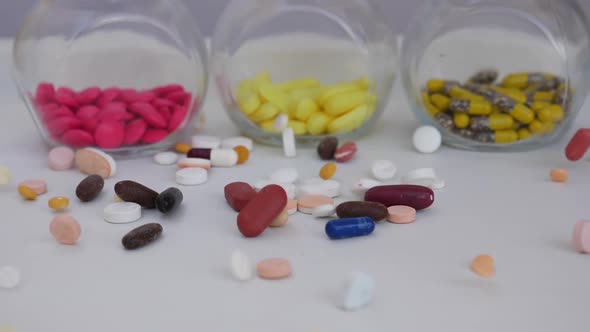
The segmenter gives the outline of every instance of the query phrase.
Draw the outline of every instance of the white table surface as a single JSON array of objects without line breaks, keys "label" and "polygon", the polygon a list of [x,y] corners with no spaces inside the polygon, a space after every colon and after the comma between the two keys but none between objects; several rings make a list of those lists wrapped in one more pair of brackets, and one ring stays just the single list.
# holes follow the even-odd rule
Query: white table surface
[{"label": "white table surface", "polygon": [[[296,166],[303,177],[315,177],[322,164],[313,150],[300,149],[297,159],[285,159],[279,149],[257,146],[249,163],[233,169],[213,169],[206,185],[182,189],[186,197],[182,209],[172,217],[162,218],[157,212],[147,212],[141,221],[128,225],[112,225],[102,221],[102,208],[113,199],[113,186],[118,180],[133,179],[160,191],[174,184],[174,167],[155,166],[149,159],[121,161],[117,177],[108,180],[98,201],[82,205],[75,198],[74,189],[83,176],[77,171],[51,172],[46,165],[46,151],[25,108],[18,98],[9,76],[10,48],[7,41],[0,43],[0,97],[2,102],[0,128],[0,163],[11,167],[15,180],[11,186],[0,190],[0,265],[14,265],[22,271],[22,283],[14,290],[0,290],[0,326],[12,326],[17,331],[103,332],[108,331],[334,331],[452,331],[456,332],[487,331],[588,331],[588,310],[590,306],[590,257],[573,252],[570,242],[574,222],[590,216],[586,196],[590,188],[590,166],[587,161],[568,164],[563,155],[564,142],[528,153],[472,153],[444,147],[435,154],[424,155],[413,152],[409,137],[417,124],[407,107],[398,85],[391,105],[373,134],[359,141],[359,155],[354,161],[340,166],[336,177],[347,187],[366,175],[372,159],[394,159],[401,173],[420,167],[435,167],[448,186],[437,192],[434,207],[419,213],[419,221],[410,225],[380,224],[370,237],[330,242],[324,233],[324,222],[301,214],[293,215],[287,227],[268,230],[256,240],[242,237],[235,224],[236,213],[227,206],[223,196],[223,186],[232,181],[255,181],[281,166]],[[275,256],[291,259],[295,275],[288,280],[273,282],[256,279],[246,283],[233,281],[227,266],[233,248],[243,249],[253,261]],[[45,204],[48,197],[64,193],[72,198],[71,212],[82,224],[83,236],[78,246],[60,246],[49,236],[48,225],[53,216]],[[349,314],[334,306],[341,282],[352,271],[370,272],[378,282],[377,294],[370,308]],[[120,243],[121,237],[132,228],[151,221],[161,222],[165,231],[160,241],[139,251],[125,252]],[[237,134],[212,92],[205,106],[207,120],[206,133],[228,136]],[[14,188],[19,179],[40,178],[47,180],[50,192],[34,202],[23,202]],[[487,281],[474,276],[467,267],[473,257],[482,253],[492,254],[497,260],[497,276]],[[571,180],[565,184],[554,184],[547,179],[550,168],[568,167]],[[580,126],[589,125],[589,111],[576,121]],[[354,199],[349,193],[337,201]]]}]

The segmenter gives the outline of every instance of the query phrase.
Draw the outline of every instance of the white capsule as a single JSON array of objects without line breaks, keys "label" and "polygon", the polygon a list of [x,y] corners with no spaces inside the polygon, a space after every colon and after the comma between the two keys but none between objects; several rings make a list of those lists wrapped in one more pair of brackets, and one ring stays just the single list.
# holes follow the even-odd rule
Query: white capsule
[{"label": "white capsule", "polygon": [[287,195],[288,199],[293,199],[296,195],[296,187],[294,184],[290,183],[283,183],[275,182],[268,180],[262,180],[255,182],[253,186],[256,191],[259,191],[263,188],[269,185],[273,184],[281,186],[285,191]]},{"label": "white capsule", "polygon": [[10,266],[6,266],[0,269],[0,288],[11,289],[17,287],[20,282],[20,272],[14,267]]},{"label": "white capsule", "polygon": [[237,280],[242,281],[246,281],[252,279],[253,275],[253,268],[248,257],[245,253],[237,249],[232,252],[230,266],[232,274]]},{"label": "white capsule", "polygon": [[332,204],[328,204],[324,205],[318,206],[312,209],[311,213],[314,217],[321,218],[331,217],[335,215],[336,211],[336,206]]},{"label": "white capsule", "polygon": [[376,283],[373,277],[365,273],[356,272],[345,283],[342,293],[342,297],[340,305],[345,311],[356,311],[369,305],[373,299],[376,287]]},{"label": "white capsule", "polygon": [[372,174],[376,179],[380,181],[384,181],[389,180],[395,177],[397,170],[396,165],[392,162],[388,160],[378,160],[373,162],[371,169]]},{"label": "white capsule", "polygon": [[178,154],[177,154],[173,152],[161,152],[154,155],[153,159],[156,164],[161,165],[171,165],[175,164],[178,160]]},{"label": "white capsule", "polygon": [[140,205],[135,203],[129,202],[120,202],[116,203],[112,203],[108,205],[104,208],[103,214],[104,220],[110,223],[119,224],[131,223],[140,219],[142,213]]},{"label": "white capsule", "polygon": [[441,134],[438,129],[432,126],[421,126],[414,131],[413,138],[413,144],[416,150],[422,153],[432,153],[436,151],[440,148],[442,142],[442,138]]},{"label": "white capsule", "polygon": [[293,158],[296,157],[296,142],[294,132],[292,128],[286,128],[282,133],[282,140],[284,152],[284,155],[289,158]]},{"label": "white capsule", "polygon": [[340,190],[341,186],[339,182],[334,180],[323,180],[322,182],[316,183],[304,184],[300,186],[297,191],[299,196],[312,195],[322,195],[330,197],[336,197],[340,195]]},{"label": "white capsule", "polygon": [[232,167],[237,165],[238,160],[238,156],[237,152],[232,149],[212,149],[210,156],[211,166],[216,167]]},{"label": "white capsule", "polygon": [[249,151],[253,151],[253,142],[250,138],[242,136],[235,136],[237,137],[232,137],[224,139],[221,142],[221,147],[224,149],[232,149],[238,146],[242,146],[246,147]]},{"label": "white capsule", "polygon": [[299,176],[298,171],[294,168],[283,168],[272,172],[269,176],[269,180],[273,182],[284,183],[292,183],[296,182]]},{"label": "white capsule", "polygon": [[434,169],[432,168],[418,168],[420,169],[415,169],[409,172],[404,176],[402,178],[402,183],[405,184],[419,185],[429,187],[433,189],[442,189],[445,185],[444,180],[438,178]]},{"label": "white capsule", "polygon": [[195,148],[206,148],[215,149],[220,147],[221,145],[221,141],[218,137],[214,136],[204,135],[196,135],[192,136],[192,147]]},{"label": "white capsule", "polygon": [[208,174],[206,169],[201,168],[184,168],[176,172],[176,181],[178,184],[188,186],[199,185],[207,182],[208,178]]}]

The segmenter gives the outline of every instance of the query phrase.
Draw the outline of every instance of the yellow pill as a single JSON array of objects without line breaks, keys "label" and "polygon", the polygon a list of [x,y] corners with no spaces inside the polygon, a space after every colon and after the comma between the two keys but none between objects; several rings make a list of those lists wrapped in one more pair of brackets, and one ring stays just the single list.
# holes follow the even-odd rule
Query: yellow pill
[{"label": "yellow pill", "polygon": [[556,124],[553,122],[546,122],[548,123],[544,123],[544,124],[542,132],[544,134],[548,134],[552,132],[555,128]]},{"label": "yellow pill", "polygon": [[295,114],[295,118],[302,121],[306,121],[309,117],[312,114],[318,111],[319,109],[318,105],[311,99],[307,98],[300,101],[297,107]]},{"label": "yellow pill", "polygon": [[265,71],[261,71],[263,72],[258,73],[254,79],[254,82],[257,88],[259,88],[264,85],[268,85],[272,84],[272,80],[269,73]]},{"label": "yellow pill", "polygon": [[288,128],[292,128],[295,135],[303,135],[307,134],[307,126],[305,122],[290,120],[292,121],[289,121],[287,126]]},{"label": "yellow pill", "polygon": [[462,129],[468,127],[470,123],[470,116],[464,113],[455,113],[453,119],[453,121],[456,127]]},{"label": "yellow pill", "polygon": [[255,94],[257,93],[257,89],[256,84],[253,80],[242,80],[238,85],[237,89],[236,90],[236,99],[239,100],[244,98],[251,94]]},{"label": "yellow pill", "polygon": [[265,103],[253,114],[250,117],[251,120],[255,122],[261,122],[272,119],[278,114],[280,113],[280,109],[271,103]]},{"label": "yellow pill", "polygon": [[18,188],[18,191],[21,196],[26,200],[34,200],[37,198],[37,194],[34,190],[29,187],[24,185],[20,185]]},{"label": "yellow pill", "polygon": [[555,91],[537,91],[533,93],[532,94],[531,98],[532,96],[533,101],[540,101],[551,102],[555,97]]},{"label": "yellow pill", "polygon": [[313,114],[308,118],[307,123],[307,131],[312,135],[319,135],[324,134],[328,126],[328,124],[331,120],[331,117],[321,112],[318,112]]},{"label": "yellow pill", "polygon": [[322,92],[318,98],[318,103],[323,106],[332,98],[337,96],[341,94],[347,94],[359,91],[359,86],[350,82],[349,84],[339,84],[334,86],[328,87]]},{"label": "yellow pill", "polygon": [[435,94],[431,96],[430,95],[430,100],[433,105],[436,106],[439,110],[444,112],[448,110],[449,108],[450,103],[451,99],[448,97],[441,94]]},{"label": "yellow pill", "polygon": [[470,128],[477,131],[490,130],[502,130],[513,129],[514,122],[513,118],[509,115],[505,114],[492,114],[494,115],[476,117],[472,118],[470,124]]},{"label": "yellow pill", "polygon": [[358,91],[346,94],[341,94],[337,95],[330,99],[323,105],[326,113],[333,116],[338,116],[343,114],[354,109],[359,106],[367,103],[368,99],[368,94],[363,91]]},{"label": "yellow pill", "polygon": [[256,112],[260,107],[261,103],[260,99],[257,94],[253,93],[250,93],[250,94],[242,96],[237,99],[237,103],[240,109],[244,114],[249,115],[250,115]]},{"label": "yellow pill", "polygon": [[316,88],[320,86],[320,82],[316,79],[312,78],[302,78],[304,79],[292,80],[277,84],[276,86],[280,89],[286,92],[290,92],[292,90],[312,88]]},{"label": "yellow pill", "polygon": [[452,99],[450,104],[449,109],[454,112],[465,113],[472,115],[489,115],[492,111],[492,106],[489,102],[485,101],[479,101],[464,99]]},{"label": "yellow pill", "polygon": [[423,91],[421,92],[422,102],[426,104],[427,103],[431,103],[431,97],[428,93],[427,91]]},{"label": "yellow pill", "polygon": [[516,131],[512,130],[499,130],[494,132],[495,136],[495,143],[498,144],[507,144],[515,142],[518,140],[518,135]]},{"label": "yellow pill", "polygon": [[508,88],[512,88],[521,89],[525,88],[528,84],[528,73],[513,73],[515,74],[510,74],[506,76],[502,82],[502,86]]},{"label": "yellow pill", "polygon": [[297,103],[301,100],[304,99],[308,98],[313,100],[316,101],[319,96],[321,92],[321,88],[310,88],[306,89],[299,89],[291,91],[289,93],[290,98]]},{"label": "yellow pill", "polygon": [[534,112],[523,104],[516,104],[512,110],[508,112],[509,114],[513,116],[513,118],[520,122],[524,124],[529,124],[534,120],[535,116]]},{"label": "yellow pill", "polygon": [[48,207],[56,211],[62,211],[68,208],[69,204],[69,198],[64,196],[55,196],[57,197],[52,197],[48,202]]},{"label": "yellow pill", "polygon": [[520,140],[524,140],[530,137],[531,136],[531,132],[526,128],[521,128],[517,131],[519,139]]},{"label": "yellow pill", "polygon": [[288,108],[290,101],[290,96],[274,85],[268,84],[264,84],[259,87],[259,93],[263,101],[271,103],[278,107],[280,111],[284,112],[288,112]]},{"label": "yellow pill", "polygon": [[535,101],[530,104],[531,111],[532,110],[536,112],[540,111],[542,109],[551,105],[551,103],[544,101]]},{"label": "yellow pill", "polygon": [[544,130],[545,128],[544,123],[538,120],[533,120],[529,125],[529,129],[531,133],[537,134],[541,134]]},{"label": "yellow pill", "polygon": [[186,154],[191,148],[192,147],[188,144],[182,143],[176,143],[175,146],[175,151],[179,153]]},{"label": "yellow pill", "polygon": [[449,89],[449,95],[453,98],[458,98],[471,100],[480,101],[485,101],[485,97],[478,95],[476,95],[465,89],[457,85],[453,86]]},{"label": "yellow pill", "polygon": [[564,112],[562,107],[559,105],[551,105],[542,109],[537,112],[537,118],[543,122],[557,122],[563,120],[564,116]]},{"label": "yellow pill", "polygon": [[490,88],[492,89],[492,90],[497,92],[512,99],[513,100],[518,103],[522,103],[522,104],[526,103],[528,99],[526,95],[522,92],[516,89],[504,88],[494,86]]},{"label": "yellow pill", "polygon": [[276,133],[281,132],[275,128],[275,120],[273,119],[265,121],[264,121],[259,124],[260,128],[265,131],[270,132]]},{"label": "yellow pill", "polygon": [[511,128],[508,129],[517,130],[517,131],[521,128],[521,124],[518,122],[513,120],[513,124]]},{"label": "yellow pill", "polygon": [[437,93],[442,92],[445,87],[446,83],[446,81],[445,80],[437,79],[432,79],[428,81],[427,81],[426,85],[428,92],[433,93]]},{"label": "yellow pill", "polygon": [[361,89],[366,90],[367,90],[371,88],[372,84],[371,80],[367,77],[363,77],[361,78],[356,80],[351,83],[358,85]]},{"label": "yellow pill", "polygon": [[340,132],[346,132],[351,131],[360,127],[368,117],[369,111],[367,105],[362,105],[349,112],[336,118],[330,122],[327,129],[329,134]]},{"label": "yellow pill", "polygon": [[337,170],[337,166],[334,162],[329,162],[324,165],[321,169],[319,173],[319,175],[322,179],[327,180],[333,177],[335,174]]}]

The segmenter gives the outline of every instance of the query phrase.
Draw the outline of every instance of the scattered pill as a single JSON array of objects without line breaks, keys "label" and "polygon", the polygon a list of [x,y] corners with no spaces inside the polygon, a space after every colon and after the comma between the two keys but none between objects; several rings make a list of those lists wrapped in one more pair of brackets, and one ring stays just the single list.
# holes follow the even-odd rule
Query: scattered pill
[{"label": "scattered pill", "polygon": [[338,138],[331,136],[329,136],[321,140],[317,148],[318,156],[319,154],[320,159],[325,160],[330,160],[334,159],[334,156],[338,147]]},{"label": "scattered pill", "polygon": [[274,184],[279,186],[283,188],[285,191],[289,200],[295,198],[295,193],[296,195],[297,188],[294,184],[290,183],[282,183],[276,182],[276,183],[269,180],[262,180],[255,182],[253,186],[256,191],[260,191],[263,188],[269,185]]},{"label": "scattered pill", "polygon": [[270,258],[259,262],[256,267],[257,274],[260,278],[270,280],[277,280],[286,278],[292,275],[292,267],[290,261],[286,259],[278,258]]},{"label": "scattered pill", "polygon": [[122,244],[126,250],[134,250],[145,246],[151,243],[160,237],[163,231],[163,227],[157,223],[150,223],[138,227],[132,230],[128,233],[122,238]]},{"label": "scattered pill", "polygon": [[182,192],[178,188],[172,187],[162,192],[156,197],[155,204],[157,209],[161,212],[165,214],[171,213],[180,206],[182,202],[184,197]]},{"label": "scattered pill", "polygon": [[0,186],[4,186],[9,184],[11,180],[12,176],[10,169],[8,167],[0,165]]},{"label": "scattered pill", "polygon": [[115,192],[123,201],[136,203],[145,208],[150,209],[156,209],[156,199],[159,194],[155,191],[141,184],[134,181],[126,180],[124,181],[120,181],[115,184]]},{"label": "scattered pill", "polygon": [[380,182],[372,179],[364,178],[356,182],[352,188],[353,191],[359,194],[364,195],[366,191],[374,187],[384,185]]},{"label": "scattered pill", "polygon": [[141,207],[139,204],[130,202],[118,202],[112,203],[106,206],[103,211],[103,217],[106,222],[116,224],[122,224],[134,222],[140,219],[142,214]]},{"label": "scattered pill", "polygon": [[211,160],[211,153],[214,149],[206,148],[192,148],[186,153],[186,157],[189,158],[195,158]]},{"label": "scattered pill", "polygon": [[590,147],[590,128],[583,128],[578,130],[569,142],[565,150],[565,154],[568,160],[573,161],[577,161],[583,158],[585,154]]},{"label": "scattered pill", "polygon": [[286,128],[282,133],[282,140],[284,153],[285,157],[292,158],[296,157],[296,144],[294,132],[292,128]]},{"label": "scattered pill", "polygon": [[233,149],[238,146],[242,146],[246,148],[249,152],[253,150],[253,142],[250,138],[242,136],[235,136],[237,137],[232,137],[224,139],[221,142],[221,148],[226,149]]},{"label": "scattered pill", "polygon": [[177,163],[178,159],[178,154],[177,154],[173,152],[161,152],[154,155],[153,159],[156,164],[161,165],[173,165]]},{"label": "scattered pill", "polygon": [[565,169],[552,169],[550,173],[550,177],[553,182],[566,182],[568,179],[568,171]]},{"label": "scattered pill", "polygon": [[234,182],[229,184],[224,187],[224,193],[226,200],[230,206],[237,212],[241,211],[256,194],[256,192],[249,183],[241,182]]},{"label": "scattered pill", "polygon": [[357,311],[369,305],[372,301],[375,293],[376,283],[373,277],[369,274],[357,272],[351,275],[344,285],[342,294],[341,307],[347,311]]},{"label": "scattered pill", "polygon": [[62,211],[67,209],[69,205],[69,198],[64,196],[55,196],[48,200],[48,207],[54,210],[55,211]]},{"label": "scattered pill", "polygon": [[305,184],[299,186],[298,191],[298,195],[302,196],[309,195],[321,195],[330,197],[334,198],[340,195],[340,190],[341,186],[339,182],[334,180],[320,180],[321,182]]},{"label": "scattered pill", "polygon": [[249,160],[250,154],[249,150],[245,147],[241,145],[237,146],[232,149],[237,153],[238,158],[237,165],[238,163],[240,165],[245,163]]},{"label": "scattered pill", "polygon": [[353,142],[347,142],[337,149],[333,157],[337,160],[335,161],[342,163],[342,162],[346,162],[350,160],[355,156],[357,151],[357,147],[355,143]]},{"label": "scattered pill", "polygon": [[435,170],[432,168],[420,168],[412,170],[402,177],[402,182],[404,184],[425,186],[430,188],[437,187],[444,187],[444,181],[440,180],[437,176]]},{"label": "scattered pill", "polygon": [[60,214],[54,218],[50,224],[50,232],[56,241],[61,244],[68,245],[72,245],[76,244],[80,237],[81,233],[81,229],[80,225],[76,219],[69,215],[65,214]]},{"label": "scattered pill", "polygon": [[586,220],[581,220],[576,223],[573,234],[572,241],[574,247],[577,252],[586,254],[590,253],[590,221]]},{"label": "scattered pill", "polygon": [[18,191],[21,196],[26,200],[36,200],[37,196],[37,194],[34,190],[27,186],[23,185],[19,185],[18,187]]},{"label": "scattered pill", "polygon": [[416,219],[416,210],[412,207],[401,205],[395,205],[387,208],[388,214],[387,220],[392,223],[401,224],[413,223]]},{"label": "scattered pill", "polygon": [[232,149],[212,149],[210,157],[211,166],[216,167],[232,167],[238,164],[238,155],[236,151]]},{"label": "scattered pill", "polygon": [[178,167],[181,168],[195,168],[210,169],[212,165],[210,160],[201,158],[190,158],[186,157],[188,158],[180,158],[177,163]]},{"label": "scattered pill", "polygon": [[190,186],[205,184],[208,180],[208,174],[206,170],[202,168],[185,168],[177,171],[176,174],[176,182],[181,185]]},{"label": "scattered pill", "polygon": [[275,218],[281,214],[285,208],[287,203],[287,196],[285,190],[281,187],[277,185],[269,185],[258,192],[254,197],[239,213],[237,219],[237,225],[240,232],[247,237],[256,237],[263,233],[266,228],[273,222]]},{"label": "scattered pill", "polygon": [[368,235],[374,231],[375,226],[375,222],[371,218],[367,217],[358,217],[356,218],[336,219],[328,222],[325,227],[325,232],[330,239],[336,240]]},{"label": "scattered pill", "polygon": [[285,208],[281,213],[280,215],[275,218],[269,226],[272,227],[282,227],[287,224],[288,220],[289,220],[289,216],[287,208]]},{"label": "scattered pill", "polygon": [[75,154],[73,150],[67,147],[62,146],[54,148],[49,152],[48,157],[48,164],[51,169],[56,171],[60,171],[69,169],[73,167],[74,163]]},{"label": "scattered pill", "polygon": [[380,181],[384,181],[389,180],[395,177],[397,170],[396,165],[392,162],[388,160],[378,160],[373,162],[371,169],[372,174],[374,178]]},{"label": "scattered pill", "polygon": [[335,163],[331,162],[329,162],[322,167],[319,174],[320,178],[327,180],[333,177],[337,170],[337,167]]},{"label": "scattered pill", "polygon": [[18,185],[21,186],[25,186],[31,189],[35,192],[37,196],[45,194],[47,191],[47,185],[45,181],[41,180],[25,180]]},{"label": "scattered pill", "polygon": [[273,123],[273,125],[274,129],[280,132],[281,132],[287,128],[289,121],[289,116],[286,114],[279,114],[275,119]]},{"label": "scattered pill", "polygon": [[253,278],[253,268],[250,261],[249,257],[245,253],[241,251],[236,249],[231,253],[230,267],[232,274],[234,278],[240,281],[247,281]]},{"label": "scattered pill", "polygon": [[292,183],[296,182],[299,177],[299,175],[298,171],[294,168],[282,168],[273,172],[269,175],[269,179],[271,182],[284,183]]},{"label": "scattered pill", "polygon": [[221,141],[218,137],[205,135],[196,135],[192,137],[192,147],[195,148],[203,148],[216,149],[220,147],[221,145]]},{"label": "scattered pill", "polygon": [[434,192],[428,187],[413,185],[387,185],[370,188],[365,194],[365,200],[384,204],[385,206],[404,205],[412,207],[417,210],[425,209],[431,206],[434,202]]},{"label": "scattered pill", "polygon": [[432,126],[421,126],[414,131],[413,138],[413,144],[416,150],[422,153],[432,153],[436,151],[440,148],[442,142],[442,138],[441,134],[438,129]]},{"label": "scattered pill", "polygon": [[324,204],[326,205],[321,205],[314,208],[313,209],[311,215],[317,218],[321,218],[332,217],[336,214],[336,206],[333,204]]},{"label": "scattered pill", "polygon": [[479,256],[475,257],[471,263],[471,270],[478,275],[482,277],[492,277],[495,273],[495,263],[493,257],[489,255],[479,255]]},{"label": "scattered pill", "polygon": [[99,175],[89,175],[79,183],[76,189],[76,195],[80,201],[85,202],[89,202],[95,199],[99,195],[102,190],[104,186],[104,179]]},{"label": "scattered pill", "polygon": [[189,144],[181,143],[176,143],[175,146],[175,150],[176,152],[181,154],[185,154],[192,148]]},{"label": "scattered pill", "polygon": [[286,207],[289,216],[290,215],[295,214],[298,210],[298,202],[297,200],[289,199]]},{"label": "scattered pill", "polygon": [[81,172],[88,175],[99,175],[104,178],[108,178],[116,174],[116,162],[112,157],[100,150],[92,148],[85,148],[77,151],[75,155],[75,161],[76,165]]},{"label": "scattered pill", "polygon": [[10,266],[5,266],[0,269],[0,288],[8,289],[12,289],[18,286],[20,282],[20,274],[19,270],[14,267]]},{"label": "scattered pill", "polygon": [[339,204],[336,208],[337,217],[343,218],[369,217],[377,222],[386,219],[388,215],[388,211],[386,206],[380,203],[375,202],[355,201],[350,201]]},{"label": "scattered pill", "polygon": [[312,214],[315,208],[324,205],[334,205],[334,199],[328,196],[318,195],[307,195],[301,196],[298,200],[298,210],[303,213],[308,214]]}]

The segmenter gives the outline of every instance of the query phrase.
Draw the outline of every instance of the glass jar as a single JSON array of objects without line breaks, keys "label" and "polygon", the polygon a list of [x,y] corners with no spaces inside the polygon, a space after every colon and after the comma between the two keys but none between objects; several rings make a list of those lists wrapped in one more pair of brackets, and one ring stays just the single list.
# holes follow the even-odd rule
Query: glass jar
[{"label": "glass jar", "polygon": [[225,107],[231,119],[243,133],[259,141],[271,144],[281,144],[280,131],[286,126],[292,128],[300,143],[314,142],[327,135],[354,138],[369,132],[385,108],[393,85],[397,53],[390,30],[376,10],[365,0],[232,0],[226,7],[217,25],[212,44],[212,72]]},{"label": "glass jar", "polygon": [[567,130],[582,106],[589,88],[590,73],[589,22],[578,2],[574,0],[427,0],[410,27],[404,42],[404,49],[402,54],[403,82],[412,109],[422,123],[434,125],[442,131],[444,143],[456,147],[475,150],[525,150],[544,146],[559,139]]},{"label": "glass jar", "polygon": [[13,75],[15,83],[43,138],[50,146],[63,145],[74,147],[95,146],[115,155],[132,155],[145,154],[170,147],[198,110],[207,87],[206,47],[200,33],[182,0],[40,0],[24,22],[15,40],[13,53],[14,59]]}]

